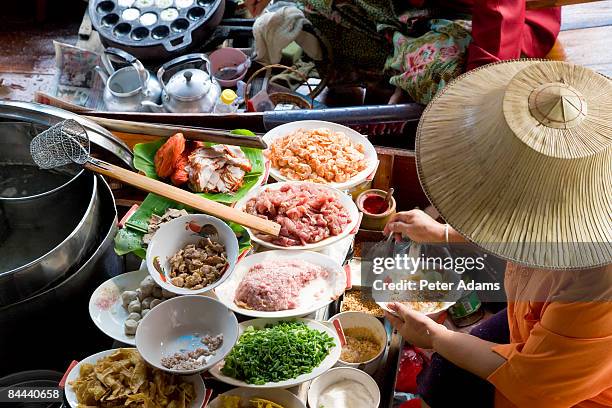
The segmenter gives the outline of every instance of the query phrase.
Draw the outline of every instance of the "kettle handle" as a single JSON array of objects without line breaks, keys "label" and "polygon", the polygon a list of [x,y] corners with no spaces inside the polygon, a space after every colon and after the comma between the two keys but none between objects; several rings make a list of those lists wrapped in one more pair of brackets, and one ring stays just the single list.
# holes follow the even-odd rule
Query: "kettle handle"
[{"label": "kettle handle", "polygon": [[206,68],[212,82],[216,82],[212,74],[212,70],[211,63],[209,59],[206,54],[200,53],[195,53],[193,54],[188,54],[174,59],[162,65],[159,69],[157,73],[157,77],[165,93],[167,94],[166,84],[163,79],[163,75],[164,75],[166,71],[178,65],[192,62],[201,61],[205,62]]},{"label": "kettle handle", "polygon": [[109,57],[110,56],[118,58],[124,62],[128,64],[132,65],[138,74],[141,83],[142,91],[144,92],[149,75],[141,62],[136,58],[130,54],[122,50],[115,48],[107,48],[104,52],[103,63],[107,69],[112,74],[114,71],[111,61]]}]

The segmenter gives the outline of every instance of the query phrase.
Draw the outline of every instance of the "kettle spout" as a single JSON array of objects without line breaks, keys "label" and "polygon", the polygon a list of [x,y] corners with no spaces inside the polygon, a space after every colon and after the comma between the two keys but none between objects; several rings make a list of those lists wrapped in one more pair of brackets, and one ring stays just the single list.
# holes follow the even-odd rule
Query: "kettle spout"
[{"label": "kettle spout", "polygon": [[148,110],[155,113],[164,113],[166,112],[163,106],[164,105],[157,104],[151,101],[146,100],[141,102],[141,106],[145,107]]},{"label": "kettle spout", "polygon": [[108,82],[109,76],[105,69],[99,66],[95,66],[94,70],[98,73],[101,78],[105,87]]}]

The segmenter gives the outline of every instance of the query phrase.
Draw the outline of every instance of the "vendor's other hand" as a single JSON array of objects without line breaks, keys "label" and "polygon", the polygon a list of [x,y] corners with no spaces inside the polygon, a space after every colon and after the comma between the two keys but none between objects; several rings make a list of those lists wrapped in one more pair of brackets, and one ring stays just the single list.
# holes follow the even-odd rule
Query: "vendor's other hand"
[{"label": "vendor's other hand", "polygon": [[428,349],[434,349],[434,339],[448,330],[445,326],[439,324],[424,314],[412,310],[408,307],[400,303],[391,303],[387,306],[395,313],[395,315],[385,310],[385,316],[402,337],[407,342],[417,347]]},{"label": "vendor's other hand", "polygon": [[392,216],[384,229],[385,235],[394,234],[400,238],[406,236],[413,241],[420,243],[445,243],[445,226],[432,218],[423,211],[417,209],[413,210],[397,213]]},{"label": "vendor's other hand", "polygon": [[245,5],[247,9],[251,14],[254,17],[256,17],[262,13],[265,8],[266,8],[270,1],[271,0],[246,0]]}]

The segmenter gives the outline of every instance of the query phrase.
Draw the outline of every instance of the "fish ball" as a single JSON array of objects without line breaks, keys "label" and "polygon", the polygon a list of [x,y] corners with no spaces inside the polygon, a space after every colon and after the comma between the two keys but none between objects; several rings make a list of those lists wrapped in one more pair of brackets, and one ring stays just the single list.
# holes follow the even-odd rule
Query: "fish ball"
[{"label": "fish ball", "polygon": [[133,291],[124,291],[121,295],[122,303],[125,308],[127,308],[130,303],[131,302],[136,299],[137,299],[137,292]]},{"label": "fish ball", "polygon": [[137,299],[136,299],[129,303],[128,308],[128,312],[131,313],[139,313],[141,310],[141,304],[139,300]]},{"label": "fish ball", "polygon": [[161,303],[162,303],[162,300],[158,299],[154,299],[150,304],[150,309],[154,308],[156,306]]},{"label": "fish ball", "polygon": [[152,297],[146,297],[141,303],[141,308],[144,309],[149,309],[152,301],[156,299]]},{"label": "fish ball", "polygon": [[151,295],[153,291],[156,286],[156,284],[154,280],[151,276],[147,276],[141,281],[140,286],[141,292],[147,297],[151,296]]},{"label": "fish ball", "polygon": [[125,334],[130,335],[134,335],[136,332],[137,328],[139,324],[139,321],[129,319],[125,321],[124,328]]},{"label": "fish ball", "polygon": [[158,298],[158,299],[162,297],[162,288],[158,286],[156,286],[153,290],[152,295],[153,297]]},{"label": "fish ball", "polygon": [[141,314],[137,313],[134,312],[129,314],[126,320],[130,320],[139,321],[141,318]]}]

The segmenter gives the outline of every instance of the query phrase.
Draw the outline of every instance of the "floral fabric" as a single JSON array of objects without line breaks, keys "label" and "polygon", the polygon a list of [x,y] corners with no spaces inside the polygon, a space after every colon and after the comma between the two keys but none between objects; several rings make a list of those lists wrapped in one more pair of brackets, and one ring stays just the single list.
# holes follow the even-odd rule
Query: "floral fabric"
[{"label": "floral fabric", "polygon": [[309,21],[319,30],[329,49],[330,59],[328,64],[317,63],[317,69],[323,77],[328,78],[330,84],[386,81],[405,90],[415,101],[426,104],[437,91],[449,81],[463,72],[465,64],[467,47],[471,39],[471,24],[469,20],[456,20],[455,17],[465,18],[465,15],[448,17],[443,10],[436,10],[424,7],[406,7],[406,0],[300,0],[304,7],[304,12]]},{"label": "floral fabric", "polygon": [[448,82],[461,74],[465,70],[467,49],[471,41],[471,21],[465,20],[432,19],[428,21],[429,31],[418,37],[411,37],[395,31],[392,39],[394,51],[393,56],[389,57],[385,65],[386,70],[395,73],[390,79],[390,83],[405,90],[413,100],[420,103],[427,104],[439,90],[443,88]]}]

